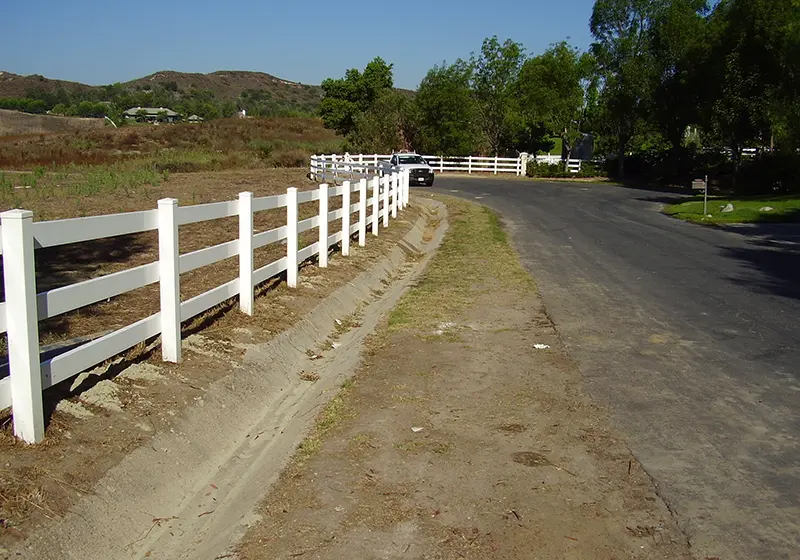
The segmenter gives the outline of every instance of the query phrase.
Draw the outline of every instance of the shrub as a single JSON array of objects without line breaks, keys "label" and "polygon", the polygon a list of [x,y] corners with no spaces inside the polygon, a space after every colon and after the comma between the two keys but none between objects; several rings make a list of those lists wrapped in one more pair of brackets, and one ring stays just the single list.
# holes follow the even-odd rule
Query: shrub
[{"label": "shrub", "polygon": [[582,162],[580,172],[574,173],[568,171],[564,162],[560,162],[555,164],[550,164],[542,162],[531,161],[528,163],[526,175],[530,177],[549,178],[588,178],[607,177],[606,173],[595,165],[589,162]]},{"label": "shrub", "polygon": [[765,153],[752,160],[746,160],[742,163],[737,181],[735,190],[741,194],[784,194],[800,192],[800,157],[796,154],[781,152]]},{"label": "shrub", "polygon": [[528,161],[527,170],[527,175],[531,177],[542,177],[551,178],[565,176],[566,174],[563,162],[552,164],[534,161]]},{"label": "shrub", "polygon": [[309,160],[311,154],[307,151],[299,148],[286,149],[276,150],[271,157],[271,162],[274,167],[307,167]]}]

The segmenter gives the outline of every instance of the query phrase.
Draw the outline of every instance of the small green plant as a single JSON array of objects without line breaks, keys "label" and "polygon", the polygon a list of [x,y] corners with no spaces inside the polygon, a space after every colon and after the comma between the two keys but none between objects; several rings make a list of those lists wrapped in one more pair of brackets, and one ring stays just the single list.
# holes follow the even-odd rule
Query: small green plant
[{"label": "small green plant", "polygon": [[4,194],[13,193],[14,187],[12,181],[8,179],[5,173],[0,171],[0,189]]},{"label": "small green plant", "polygon": [[269,161],[276,147],[274,142],[270,141],[262,140],[254,140],[249,143],[249,147],[255,151],[258,154],[259,158],[265,161]]}]

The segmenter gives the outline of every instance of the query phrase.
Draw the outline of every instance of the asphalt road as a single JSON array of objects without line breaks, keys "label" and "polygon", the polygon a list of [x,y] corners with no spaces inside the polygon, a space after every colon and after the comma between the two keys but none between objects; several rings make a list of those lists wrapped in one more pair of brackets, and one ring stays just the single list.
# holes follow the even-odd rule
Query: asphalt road
[{"label": "asphalt road", "polygon": [[439,177],[434,190],[478,200],[502,213],[525,265],[536,278],[546,307],[583,374],[594,401],[608,409],[613,422],[656,483],[699,558],[716,557],[722,559],[800,559],[800,226],[770,226],[711,228],[684,223],[659,213],[659,204],[676,198],[671,194],[599,185]]}]

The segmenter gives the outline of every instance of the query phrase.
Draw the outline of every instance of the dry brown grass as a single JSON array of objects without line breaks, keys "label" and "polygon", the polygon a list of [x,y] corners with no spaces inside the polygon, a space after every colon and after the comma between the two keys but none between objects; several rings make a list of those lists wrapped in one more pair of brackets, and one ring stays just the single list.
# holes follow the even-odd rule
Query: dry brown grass
[{"label": "dry brown grass", "polygon": [[280,159],[289,157],[293,151],[302,150],[306,156],[314,151],[327,152],[341,150],[341,139],[332,131],[324,128],[319,118],[272,117],[271,118],[219,119],[200,124],[148,125],[135,125],[114,129],[108,127],[68,134],[47,134],[0,137],[0,169],[33,169],[40,165],[48,167],[111,164],[129,160],[142,160],[161,169],[177,171],[213,170],[239,168],[243,164],[277,166]]},{"label": "dry brown grass", "polygon": [[83,131],[89,129],[103,128],[105,123],[104,119],[70,117],[47,115],[36,115],[22,112],[0,109],[0,137],[15,135],[32,135]]},{"label": "dry brown grass", "polygon": [[[318,185],[305,177],[305,169],[288,169],[197,174],[172,175],[168,182],[135,191],[129,197],[120,197],[107,193],[65,200],[54,197],[42,198],[30,190],[24,192],[21,206],[33,211],[37,220],[42,216],[52,219],[105,214],[155,208],[159,198],[175,197],[184,205],[233,200],[243,191],[251,191],[258,197],[285,193],[288,186],[295,186],[303,190],[315,189]],[[44,291],[156,261],[158,257],[157,232],[138,234],[44,249],[36,252],[37,272],[37,291]],[[46,344],[117,329],[159,311],[158,285],[154,284],[40,323],[41,343]],[[238,218],[232,217],[184,226],[180,228],[180,250],[183,254],[235,239],[238,235]],[[186,300],[238,277],[238,261],[235,257],[181,275],[181,297]],[[257,213],[254,220],[256,232],[265,231],[285,224],[285,209]],[[285,245],[277,243],[255,250],[255,267],[261,267],[285,255]],[[314,202],[300,206],[300,218],[304,219],[317,214],[319,206]],[[317,240],[319,230],[315,228],[301,235],[301,248]],[[340,231],[340,221],[329,224],[329,235]],[[341,197],[331,199],[331,210],[341,207]],[[358,200],[358,193],[354,193],[353,204]]]}]

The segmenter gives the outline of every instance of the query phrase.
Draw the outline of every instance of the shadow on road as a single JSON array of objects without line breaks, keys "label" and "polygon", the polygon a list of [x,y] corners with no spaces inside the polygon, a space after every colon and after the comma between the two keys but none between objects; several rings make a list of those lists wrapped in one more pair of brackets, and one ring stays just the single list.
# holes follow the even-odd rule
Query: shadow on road
[{"label": "shadow on road", "polygon": [[[722,247],[723,255],[740,261],[756,273],[755,277],[739,278],[731,278],[732,281],[745,286],[749,289],[795,299],[800,299],[800,224],[761,223],[757,224],[718,226],[722,230],[747,236],[750,238],[744,246]],[[796,221],[800,216],[793,216]]]}]

